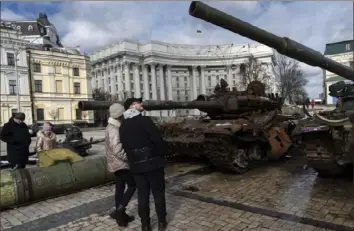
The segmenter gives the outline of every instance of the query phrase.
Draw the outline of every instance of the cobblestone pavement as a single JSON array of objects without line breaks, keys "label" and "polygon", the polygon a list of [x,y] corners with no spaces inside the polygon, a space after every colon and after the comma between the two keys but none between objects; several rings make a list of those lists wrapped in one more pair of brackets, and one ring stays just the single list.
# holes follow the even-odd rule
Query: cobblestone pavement
[{"label": "cobblestone pavement", "polygon": [[279,167],[277,166],[261,168],[243,175],[228,175],[221,173],[215,173],[211,174],[202,181],[194,184],[185,184],[185,189],[187,186],[198,192],[192,194],[210,198],[227,201],[234,204],[247,206],[250,208],[258,208],[270,213],[279,212],[295,219],[299,219],[303,218],[319,222],[326,222],[338,225],[337,228],[344,226],[354,230],[354,213],[353,182],[349,179],[326,179],[317,177],[317,173],[310,169],[306,170],[295,160],[291,160]]},{"label": "cobblestone pavement", "polygon": [[[303,169],[301,164],[294,163],[292,160],[284,164],[276,164],[255,170],[243,175],[234,175],[212,172],[199,172],[178,176],[192,168],[192,164],[183,168],[175,165],[166,169],[166,175],[170,176],[167,185],[167,195],[169,230],[197,231],[218,230],[222,231],[233,230],[272,230],[276,231],[291,230],[353,230],[353,198],[348,195],[353,192],[348,182],[339,180],[319,180],[313,171]],[[2,212],[1,217],[1,230],[8,231],[18,231],[22,230],[33,231],[52,230],[50,231],[99,230],[105,231],[112,230],[140,230],[140,223],[138,218],[125,229],[119,228],[115,222],[109,218],[108,213],[114,203],[113,192],[113,186],[109,185],[84,191],[69,195]],[[128,207],[128,213],[137,215],[137,202],[135,196]],[[153,203],[151,213],[155,231],[156,229],[156,218]]]}]

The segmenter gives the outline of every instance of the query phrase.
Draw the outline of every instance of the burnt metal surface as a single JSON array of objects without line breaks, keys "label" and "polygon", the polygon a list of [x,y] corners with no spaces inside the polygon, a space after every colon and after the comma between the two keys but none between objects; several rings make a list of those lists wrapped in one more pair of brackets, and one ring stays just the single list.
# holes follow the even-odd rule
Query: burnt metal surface
[{"label": "burnt metal surface", "polygon": [[[319,121],[319,126],[325,125],[329,126],[328,131],[321,131],[315,130],[311,131],[307,131],[307,127],[314,127],[304,124],[304,135],[302,139],[305,143],[304,147],[307,155],[310,166],[323,172],[330,173],[338,172],[338,168],[344,171],[349,164],[352,168],[353,163],[354,153],[351,151],[353,144],[351,139],[354,135],[352,131],[348,116],[351,116],[354,112],[354,84],[346,84],[342,81],[330,86],[329,90],[331,96],[338,97],[337,109],[331,112],[325,112],[315,118]],[[324,56],[319,52],[314,50],[286,37],[280,37],[218,10],[198,1],[193,1],[190,6],[189,10],[189,14],[194,17],[198,18],[240,35],[259,42],[275,49],[280,53],[287,56],[310,65],[320,67],[325,70],[329,71],[349,80],[354,81],[354,70],[351,68]],[[325,135],[327,139],[318,140],[315,135],[321,133],[328,133],[332,135]],[[326,148],[328,143],[333,143],[334,148],[330,149]],[[338,150],[346,152],[343,154],[338,154],[333,151]],[[338,139],[344,139],[348,142],[344,143]],[[309,134],[312,132],[315,133],[314,135]],[[342,120],[348,120],[348,124],[347,122]]]}]

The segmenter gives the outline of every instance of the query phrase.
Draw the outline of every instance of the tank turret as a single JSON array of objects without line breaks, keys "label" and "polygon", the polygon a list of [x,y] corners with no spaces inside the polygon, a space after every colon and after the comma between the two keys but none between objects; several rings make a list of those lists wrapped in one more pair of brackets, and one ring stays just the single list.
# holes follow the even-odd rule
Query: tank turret
[{"label": "tank turret", "polygon": [[199,18],[218,26],[268,46],[275,49],[280,53],[297,60],[312,66],[316,66],[336,74],[346,79],[354,81],[354,70],[349,67],[335,61],[326,57],[319,52],[312,49],[286,37],[282,38],[234,17],[198,1],[193,1],[190,6],[189,10],[189,14],[194,17]]},{"label": "tank turret", "polygon": [[[197,109],[208,114],[209,118],[226,119],[236,118],[242,113],[261,110],[266,111],[281,109],[282,99],[276,94],[265,94],[264,89],[265,88],[263,84],[257,81],[253,81],[247,87],[246,91],[231,91],[226,88],[215,88],[215,93],[212,95],[199,95],[196,100],[190,101],[180,102],[168,100],[147,100],[143,101],[144,108],[146,111],[161,110],[192,109]],[[79,109],[84,110],[108,110],[109,106],[115,102],[84,101],[80,101],[78,105]],[[220,81],[222,86],[226,85],[221,83],[226,81],[222,79]],[[122,101],[117,103],[123,103]]]}]

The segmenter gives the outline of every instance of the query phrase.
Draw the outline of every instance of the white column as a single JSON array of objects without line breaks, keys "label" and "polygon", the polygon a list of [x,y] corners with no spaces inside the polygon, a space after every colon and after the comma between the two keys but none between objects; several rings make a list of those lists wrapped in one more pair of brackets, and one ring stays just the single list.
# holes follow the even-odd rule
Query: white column
[{"label": "white column", "polygon": [[167,67],[167,90],[168,100],[173,100],[172,85],[172,80],[171,67],[169,64]]},{"label": "white column", "polygon": [[[192,66],[192,100],[198,99],[197,98],[197,66]],[[198,109],[194,109],[193,111],[192,109],[192,114],[194,115],[198,115],[200,114]]]},{"label": "white column", "polygon": [[[167,68],[167,92],[168,100],[173,100],[173,95],[172,82],[171,65],[168,65]],[[174,116],[176,115],[175,110],[170,110],[169,112],[169,116]]]},{"label": "white column", "polygon": [[[144,100],[148,100],[150,98],[149,81],[148,70],[147,65],[143,65],[142,67],[143,71],[143,85],[144,93],[143,98]],[[151,113],[149,111],[145,111],[145,115],[149,116]]]},{"label": "white column", "polygon": [[[164,70],[162,69],[164,69],[162,64],[159,64],[158,68],[159,72],[159,78],[160,94],[160,100],[164,100],[166,99],[165,96],[166,96],[165,89],[164,72]],[[167,110],[164,110],[160,111],[161,116],[168,116],[168,112]]]},{"label": "white column", "polygon": [[148,73],[147,66],[145,65],[143,65],[143,79],[144,95],[144,99],[148,99],[150,98],[149,83]]},{"label": "white column", "polygon": [[200,89],[200,93],[202,94],[206,94],[206,87],[205,80],[206,82],[205,77],[205,66],[201,66],[201,76],[200,74],[201,78],[200,83],[201,84]]},{"label": "white column", "polygon": [[113,67],[111,78],[111,85],[112,95],[116,95],[118,92],[117,93],[116,82],[117,84],[116,79],[117,73],[115,72],[114,71],[115,68],[114,68],[117,64],[115,63],[113,66]]},{"label": "white column", "polygon": [[[157,100],[157,88],[156,71],[156,65],[155,63],[151,63],[150,65],[151,69],[151,76],[152,92],[152,98],[153,100]],[[148,113],[152,116],[159,116],[159,112],[157,111],[152,111]]]},{"label": "white column", "polygon": [[229,64],[226,68],[227,72],[227,82],[229,86],[231,92],[233,86],[232,75],[231,67]]},{"label": "white column", "polygon": [[158,67],[159,73],[159,78],[160,94],[160,100],[165,100],[165,89],[164,78],[163,69],[163,65],[160,64]]},{"label": "white column", "polygon": [[117,72],[118,78],[118,82],[117,80],[118,86],[118,92],[117,92],[119,96],[120,101],[121,100],[124,100],[124,89],[122,75],[123,77],[122,72],[122,68],[123,68],[122,64],[118,64]]},{"label": "white column", "polygon": [[157,88],[156,71],[156,64],[152,63],[151,65],[150,63],[151,71],[151,76],[152,92],[152,98],[153,100],[157,100]]},{"label": "white column", "polygon": [[97,79],[98,81],[98,86],[97,86],[100,90],[103,86],[102,85],[102,80],[103,76],[102,78],[103,72],[101,67],[99,70],[98,68],[98,72],[99,74]]},{"label": "white column", "polygon": [[110,68],[106,66],[104,70],[104,74],[105,72],[104,77],[104,89],[107,93],[108,89],[108,68]]},{"label": "white column", "polygon": [[195,100],[197,97],[197,66],[192,66],[192,100]]},{"label": "white column", "polygon": [[134,92],[134,97],[139,98],[141,97],[141,92],[140,81],[140,77],[139,66],[138,64],[134,64],[134,88],[135,94]]},{"label": "white column", "polygon": [[131,93],[130,75],[129,64],[130,63],[126,62],[124,64],[124,76],[125,74],[124,78],[125,84],[124,90],[126,93],[126,97],[131,97],[132,94]]}]

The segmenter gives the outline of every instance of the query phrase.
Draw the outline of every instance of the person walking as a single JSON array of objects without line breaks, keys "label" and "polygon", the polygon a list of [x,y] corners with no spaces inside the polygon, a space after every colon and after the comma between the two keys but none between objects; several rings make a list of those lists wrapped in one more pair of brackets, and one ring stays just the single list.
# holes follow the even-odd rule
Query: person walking
[{"label": "person walking", "polygon": [[151,231],[149,197],[151,191],[154,197],[155,207],[158,219],[158,231],[164,231],[167,226],[166,216],[165,185],[165,175],[164,168],[166,164],[165,156],[167,152],[167,148],[162,138],[160,131],[153,122],[150,117],[144,116],[141,114],[144,110],[141,98],[130,98],[125,101],[124,108],[127,110],[123,113],[124,119],[120,128],[120,133],[121,141],[126,152],[130,167],[135,179],[138,191],[138,213],[141,220],[142,227],[142,231]]},{"label": "person walking", "polygon": [[31,138],[28,127],[24,122],[25,118],[25,114],[20,112],[19,113],[15,113],[3,127],[1,131],[0,138],[3,142],[7,143],[7,159],[12,169],[18,169],[25,168],[29,158],[29,147],[31,143]]},{"label": "person walking", "polygon": [[314,109],[315,104],[315,100],[313,98],[311,101],[311,108]]},{"label": "person walking", "polygon": [[[123,116],[124,108],[121,104],[115,103],[109,107],[110,117],[108,120],[108,124],[106,128],[105,135],[105,143],[106,153],[107,157],[108,171],[114,173],[116,178],[115,197],[115,211],[110,214],[111,218],[116,220],[118,225],[124,227],[128,225],[128,223],[134,220],[134,216],[130,216],[126,214],[125,210],[134,193],[136,189],[134,178],[132,174],[129,169],[129,165],[127,160],[127,156],[123,148],[120,140],[119,129]],[[126,186],[127,184],[127,189],[125,192]]]},{"label": "person walking", "polygon": [[45,122],[43,125],[43,130],[38,132],[37,135],[36,151],[37,153],[43,151],[49,150],[55,148],[56,148],[56,135],[53,131],[52,133],[52,127],[50,123]]}]

